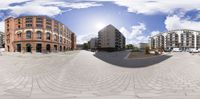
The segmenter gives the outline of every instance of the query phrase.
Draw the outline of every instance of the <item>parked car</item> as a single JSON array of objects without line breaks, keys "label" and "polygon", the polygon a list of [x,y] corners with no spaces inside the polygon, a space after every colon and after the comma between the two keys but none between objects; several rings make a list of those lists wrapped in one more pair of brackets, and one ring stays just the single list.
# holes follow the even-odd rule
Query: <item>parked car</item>
[{"label": "parked car", "polygon": [[173,50],[171,51],[176,52],[181,52],[183,51],[178,48],[173,48]]},{"label": "parked car", "polygon": [[198,53],[200,51],[196,49],[191,49],[190,48],[189,53]]},{"label": "parked car", "polygon": [[165,49],[164,52],[171,52],[173,50],[169,49]]}]

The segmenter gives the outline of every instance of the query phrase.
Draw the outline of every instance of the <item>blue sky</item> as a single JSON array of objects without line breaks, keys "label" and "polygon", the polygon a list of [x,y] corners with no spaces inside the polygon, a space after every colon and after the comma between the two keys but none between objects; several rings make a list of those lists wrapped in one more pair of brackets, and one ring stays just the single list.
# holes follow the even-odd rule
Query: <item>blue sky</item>
[{"label": "blue sky", "polygon": [[8,17],[11,16],[17,17],[23,15],[46,15],[54,18],[65,24],[68,27],[77,34],[78,43],[82,43],[86,42],[91,38],[97,36],[98,31],[105,26],[109,24],[113,24],[117,28],[125,35],[127,39],[127,43],[137,44],[141,42],[147,42],[149,36],[154,35],[160,32],[163,32],[168,30],[181,29],[187,29],[200,30],[200,1],[198,0],[72,0],[11,0],[3,1],[1,0],[0,3],[1,4],[0,9],[0,30],[4,32],[4,24],[3,20]]}]

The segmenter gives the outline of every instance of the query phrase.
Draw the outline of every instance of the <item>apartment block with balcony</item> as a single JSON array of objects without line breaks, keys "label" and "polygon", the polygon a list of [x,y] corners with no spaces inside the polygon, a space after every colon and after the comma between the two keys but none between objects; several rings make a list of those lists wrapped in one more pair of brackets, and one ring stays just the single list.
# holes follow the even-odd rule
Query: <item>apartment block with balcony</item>
[{"label": "apartment block with balcony", "polygon": [[125,49],[125,38],[121,32],[112,25],[108,25],[98,32],[98,49],[101,50],[113,51],[117,51]]},{"label": "apartment block with balcony", "polygon": [[165,33],[160,33],[154,36],[150,37],[149,42],[149,46],[150,44],[151,49],[159,48],[168,49],[178,48],[183,51],[186,51],[192,48],[193,49],[200,49],[200,31],[184,29],[178,29],[180,30],[175,30],[164,32]]}]

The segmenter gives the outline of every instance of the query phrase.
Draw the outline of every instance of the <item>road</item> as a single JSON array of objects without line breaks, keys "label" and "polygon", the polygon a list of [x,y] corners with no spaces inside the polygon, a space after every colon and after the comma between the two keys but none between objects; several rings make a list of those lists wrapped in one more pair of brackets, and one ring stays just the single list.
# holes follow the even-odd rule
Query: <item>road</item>
[{"label": "road", "polygon": [[[172,57],[171,57],[149,66],[133,68],[129,67],[118,66],[112,63],[103,60],[95,56],[94,52],[82,51],[74,51],[72,52],[62,53],[44,54],[46,55],[38,54],[15,54],[13,55],[9,54],[5,54],[2,56],[0,56],[0,98],[3,99],[200,99],[200,55],[192,55],[188,53],[171,53]],[[114,57],[120,56],[120,54],[111,54],[116,56]]]}]

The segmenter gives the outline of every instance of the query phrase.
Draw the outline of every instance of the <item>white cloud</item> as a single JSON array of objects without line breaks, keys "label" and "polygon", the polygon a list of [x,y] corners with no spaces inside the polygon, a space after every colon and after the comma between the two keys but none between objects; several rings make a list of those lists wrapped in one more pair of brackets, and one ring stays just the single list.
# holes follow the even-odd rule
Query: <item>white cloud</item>
[{"label": "white cloud", "polygon": [[[0,17],[4,20],[7,17],[12,16],[27,15],[41,15],[54,16],[62,13],[67,11],[71,11],[73,9],[80,9],[92,7],[99,6],[103,6],[102,4],[91,1],[92,2],[68,2],[61,0],[5,0],[0,0],[0,5],[1,3],[0,10],[9,10],[9,16]],[[0,25],[0,28],[2,32],[3,30],[3,20]]]},{"label": "white cloud", "polygon": [[98,36],[95,34],[90,33],[92,34],[87,34],[79,35],[77,38],[77,44],[80,44],[87,43],[91,38],[96,37]]},{"label": "white cloud", "polygon": [[200,1],[198,0],[112,0],[114,3],[120,6],[124,6],[127,7],[128,11],[131,12],[142,14],[147,14],[147,15],[151,14],[155,14],[160,12],[170,14],[170,13],[174,13],[174,11],[178,9],[182,9],[184,11],[196,10],[200,10]]},{"label": "white cloud", "polygon": [[[56,6],[57,5],[58,6],[67,7],[75,9],[79,9],[86,8],[100,6],[104,6],[101,4],[99,4],[95,2],[78,2],[74,3],[64,2],[57,2]],[[55,3],[54,2],[54,4],[55,4]]]},{"label": "white cloud", "polygon": [[11,13],[15,15],[16,16],[18,16],[22,14],[31,15],[45,15],[52,16],[57,15],[63,12],[62,11],[62,10],[57,7],[51,6],[42,6],[36,3],[27,3],[27,4],[22,6],[18,6],[10,7],[11,11]]},{"label": "white cloud", "polygon": [[[28,0],[11,0],[3,1],[4,0],[0,1],[1,7],[0,5],[0,10],[11,10],[11,14],[15,15],[16,16],[23,14],[34,15],[41,15],[54,16],[66,11],[69,11],[69,9],[80,9],[92,7],[99,6],[103,6],[102,4],[94,2],[68,2],[61,0]],[[15,5],[19,3],[22,3],[19,5]],[[66,8],[65,10],[60,8]],[[13,4],[12,6],[10,5]]]},{"label": "white cloud", "polygon": [[186,18],[185,19],[180,17],[176,15],[172,15],[174,16],[167,16],[166,20],[165,21],[165,26],[167,30],[183,29],[189,29],[196,30],[200,30],[199,26],[200,28],[200,22],[194,21],[192,21]]},{"label": "white cloud", "polygon": [[4,21],[1,21],[0,24],[0,32],[4,32],[4,23],[5,25]]},{"label": "white cloud", "polygon": [[143,42],[148,42],[148,37],[150,36],[145,36],[144,30],[145,32],[146,28],[146,27],[144,23],[139,23],[139,25],[135,25],[131,27],[131,31],[129,31],[125,28],[123,26],[120,30],[120,32],[122,32],[126,38],[126,43],[129,44],[136,44],[136,45]]},{"label": "white cloud", "polygon": [[8,8],[9,6],[10,8],[10,4],[16,3],[20,3],[25,2],[30,0],[2,0],[0,1],[1,7],[0,5],[0,10],[7,10]]},{"label": "white cloud", "polygon": [[160,33],[160,31],[152,31],[150,34],[150,36],[154,36]]}]

